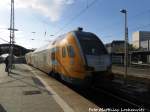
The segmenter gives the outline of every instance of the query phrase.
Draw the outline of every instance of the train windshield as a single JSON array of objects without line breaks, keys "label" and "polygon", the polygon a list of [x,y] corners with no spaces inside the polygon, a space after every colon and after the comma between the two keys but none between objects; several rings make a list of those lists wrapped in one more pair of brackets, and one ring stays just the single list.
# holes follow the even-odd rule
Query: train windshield
[{"label": "train windshield", "polygon": [[94,55],[98,56],[102,54],[107,54],[107,51],[105,47],[104,46],[104,45],[99,38],[95,35],[91,33],[77,32],[76,33],[76,34],[82,48],[84,54],[87,55]]}]

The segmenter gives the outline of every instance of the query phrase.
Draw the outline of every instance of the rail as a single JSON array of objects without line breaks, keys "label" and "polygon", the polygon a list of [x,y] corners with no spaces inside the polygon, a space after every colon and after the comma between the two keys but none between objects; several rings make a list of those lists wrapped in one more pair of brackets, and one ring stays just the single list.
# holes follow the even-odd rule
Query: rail
[{"label": "rail", "polygon": [[134,65],[145,66],[150,67],[150,64],[138,63],[133,62],[130,64]]},{"label": "rail", "polygon": [[110,91],[105,90],[102,88],[96,87],[95,86],[91,87],[91,88],[98,92],[101,92],[108,95],[109,96],[121,101],[130,105],[134,106],[136,108],[142,108],[146,111],[145,112],[149,111],[147,112],[150,112],[150,109],[148,109],[133,102],[128,100],[128,99],[123,98],[114,94],[115,93],[110,93]]}]

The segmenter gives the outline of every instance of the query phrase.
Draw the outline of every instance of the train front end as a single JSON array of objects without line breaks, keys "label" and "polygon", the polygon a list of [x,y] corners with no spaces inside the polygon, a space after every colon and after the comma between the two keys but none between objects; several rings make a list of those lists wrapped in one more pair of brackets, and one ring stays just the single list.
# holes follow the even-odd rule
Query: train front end
[{"label": "train front end", "polygon": [[96,76],[96,80],[98,78],[102,79],[103,78],[112,78],[111,71],[111,57],[108,53],[103,43],[102,42],[95,34],[87,32],[80,31],[76,31],[76,33],[75,33],[78,40],[79,46],[81,50],[81,54],[83,58],[85,67],[86,74],[85,76],[85,80],[93,80]]}]

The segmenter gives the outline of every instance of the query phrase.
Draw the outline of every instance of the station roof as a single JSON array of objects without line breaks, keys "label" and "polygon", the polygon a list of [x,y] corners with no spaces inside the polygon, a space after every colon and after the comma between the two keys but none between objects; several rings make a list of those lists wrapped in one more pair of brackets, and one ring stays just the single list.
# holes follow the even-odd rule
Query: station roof
[{"label": "station roof", "polygon": [[[32,50],[24,48],[24,47],[14,44],[14,55],[19,56],[21,56],[31,51],[32,51]],[[9,53],[9,48],[10,44],[8,43],[4,43],[6,44],[0,44],[0,55]]]}]

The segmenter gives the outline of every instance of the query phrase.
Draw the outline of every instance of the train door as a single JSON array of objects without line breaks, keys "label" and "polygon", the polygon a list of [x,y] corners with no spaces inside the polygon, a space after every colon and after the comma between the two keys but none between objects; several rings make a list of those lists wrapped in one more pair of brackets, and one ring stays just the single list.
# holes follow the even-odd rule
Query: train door
[{"label": "train door", "polygon": [[72,45],[67,45],[67,49],[68,55],[69,59],[68,57],[69,64],[71,67],[74,66],[75,62],[75,53],[74,49]]},{"label": "train door", "polygon": [[66,46],[62,46],[61,49],[62,53],[61,51],[61,64],[60,62],[61,66],[61,72],[64,76],[65,75],[67,74],[67,70],[66,69],[68,65],[67,62],[67,51]]},{"label": "train door", "polygon": [[55,47],[56,48],[52,48],[51,51],[51,61],[52,71],[55,72],[56,72],[56,68],[58,64],[56,56],[57,48]]}]

